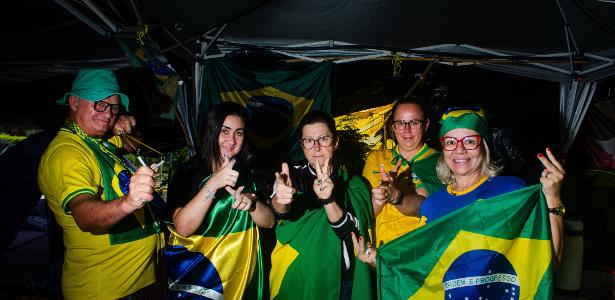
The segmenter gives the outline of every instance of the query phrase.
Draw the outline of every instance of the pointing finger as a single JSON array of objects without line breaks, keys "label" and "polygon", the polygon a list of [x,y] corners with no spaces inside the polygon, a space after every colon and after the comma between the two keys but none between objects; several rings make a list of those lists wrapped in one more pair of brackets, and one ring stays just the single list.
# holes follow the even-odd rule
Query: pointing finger
[{"label": "pointing finger", "polygon": [[390,181],[390,177],[386,174],[384,167],[384,166],[382,163],[379,168],[380,176],[381,174],[381,179],[384,181]]}]

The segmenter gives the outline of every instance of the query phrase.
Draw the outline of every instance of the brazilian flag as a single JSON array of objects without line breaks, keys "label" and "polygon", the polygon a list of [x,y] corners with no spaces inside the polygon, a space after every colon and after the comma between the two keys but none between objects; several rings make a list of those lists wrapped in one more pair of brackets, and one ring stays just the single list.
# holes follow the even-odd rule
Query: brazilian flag
[{"label": "brazilian flag", "polygon": [[[183,237],[177,233],[173,225],[168,225],[169,232],[168,243],[164,250],[168,281],[167,299],[230,299],[234,300],[245,299],[262,299],[266,282],[263,261],[263,255],[260,245],[260,237],[258,229],[249,212],[231,208],[235,200],[226,190],[219,190],[201,224],[194,234],[188,237]],[[254,186],[240,176],[238,186],[246,186],[246,191],[254,191]]]},{"label": "brazilian flag", "polygon": [[144,107],[150,118],[150,123],[160,125],[167,124],[175,118],[175,112],[173,107],[177,101],[177,93],[179,86],[179,77],[171,67],[169,62],[165,58],[158,47],[150,39],[145,39],[143,44],[139,44],[135,41],[117,38],[120,47],[127,57],[129,63],[132,68],[141,69],[146,69],[154,76],[143,76],[143,73],[138,72],[136,73],[140,82],[144,86],[143,90],[146,103]]},{"label": "brazilian flag", "polygon": [[478,200],[473,204],[456,211],[385,245],[380,248],[377,260],[377,282],[379,299],[551,299],[552,289],[550,228],[546,201],[539,185],[535,185],[492,198]]},{"label": "brazilian flag", "polygon": [[311,65],[304,69],[297,71],[256,72],[243,68],[224,58],[206,59],[202,79],[203,95],[199,110],[199,124],[204,124],[206,115],[211,108],[222,101],[231,101],[241,103],[246,109],[249,125],[247,135],[258,151],[265,152],[269,150],[283,149],[284,153],[279,154],[286,156],[291,160],[298,160],[303,159],[303,154],[297,142],[299,138],[298,125],[302,117],[311,110],[323,110],[327,112],[331,112],[330,79],[333,63],[325,62]]}]

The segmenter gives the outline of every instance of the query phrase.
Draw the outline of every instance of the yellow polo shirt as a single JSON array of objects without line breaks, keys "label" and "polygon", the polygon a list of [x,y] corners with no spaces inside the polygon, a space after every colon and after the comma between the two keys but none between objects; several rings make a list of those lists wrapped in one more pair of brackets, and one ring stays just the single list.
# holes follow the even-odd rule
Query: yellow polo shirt
[{"label": "yellow polo shirt", "polygon": [[[411,231],[412,231],[425,224],[425,220],[414,216],[407,216],[398,211],[394,206],[387,203],[383,206],[381,211],[376,218],[374,230],[374,240],[378,247]],[[399,173],[406,171],[412,164],[412,180],[416,188],[424,188],[429,193],[433,192],[444,186],[437,177],[435,167],[439,152],[424,144],[414,157],[410,160],[405,162],[399,169]],[[363,171],[363,177],[368,180],[372,188],[377,187],[381,178],[379,171],[380,165],[384,164],[386,172],[392,170],[395,166],[399,157],[397,146],[393,149],[386,149],[374,151],[368,155]]]},{"label": "yellow polo shirt", "polygon": [[[103,188],[101,167],[93,152],[89,149],[82,139],[75,134],[62,130],[51,143],[42,157],[39,167],[38,178],[39,187],[47,199],[47,203],[58,223],[63,229],[63,237],[65,248],[65,259],[62,272],[62,288],[65,299],[117,299],[132,293],[155,282],[155,254],[159,235],[153,229],[151,216],[146,216],[143,208],[136,211],[111,228],[107,234],[94,234],[81,231],[71,214],[69,204],[77,195],[86,194],[96,196],[106,202],[113,199],[105,199]],[[112,182],[113,190],[120,195],[125,195],[121,190],[118,175],[124,169],[117,163],[112,167],[106,167],[115,174]],[[116,146],[121,146],[121,140],[113,137],[110,142]]]}]

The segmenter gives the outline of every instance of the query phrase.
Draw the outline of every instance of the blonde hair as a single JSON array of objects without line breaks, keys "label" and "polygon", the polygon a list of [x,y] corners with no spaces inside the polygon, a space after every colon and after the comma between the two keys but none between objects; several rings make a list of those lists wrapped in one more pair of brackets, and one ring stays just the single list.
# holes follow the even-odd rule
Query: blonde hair
[{"label": "blonde hair", "polygon": [[[484,141],[481,144],[484,152],[484,156],[481,165],[481,175],[487,175],[491,178],[496,176],[499,174],[503,167],[496,162],[491,160],[490,149]],[[442,152],[439,158],[437,163],[436,168],[437,175],[441,182],[445,184],[450,184],[456,180],[452,171],[446,164],[444,160],[444,153]]]}]

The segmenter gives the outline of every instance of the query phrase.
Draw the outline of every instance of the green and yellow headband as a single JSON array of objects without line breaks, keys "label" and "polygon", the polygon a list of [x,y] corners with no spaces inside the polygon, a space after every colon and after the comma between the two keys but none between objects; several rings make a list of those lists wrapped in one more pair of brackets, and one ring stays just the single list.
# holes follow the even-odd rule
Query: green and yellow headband
[{"label": "green and yellow headband", "polygon": [[442,117],[440,121],[441,127],[439,133],[439,137],[441,137],[451,130],[459,128],[464,128],[473,130],[479,133],[484,138],[489,140],[491,135],[487,124],[484,110],[481,108],[450,108]]}]

